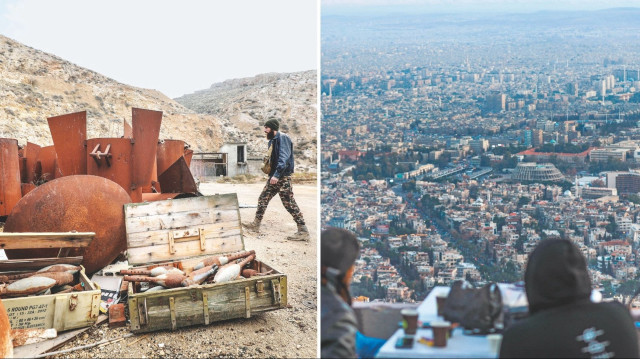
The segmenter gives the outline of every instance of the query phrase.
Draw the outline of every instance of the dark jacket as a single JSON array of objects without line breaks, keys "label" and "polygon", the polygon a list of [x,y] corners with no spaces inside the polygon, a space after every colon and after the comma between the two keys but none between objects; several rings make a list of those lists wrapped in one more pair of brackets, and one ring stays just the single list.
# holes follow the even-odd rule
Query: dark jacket
[{"label": "dark jacket", "polygon": [[333,284],[321,285],[321,358],[356,358],[356,352],[355,345],[357,326],[357,320],[352,308],[338,295]]},{"label": "dark jacket", "polygon": [[271,160],[272,166],[268,177],[273,177],[280,178],[291,175],[294,171],[294,164],[293,147],[292,142],[289,136],[278,131],[276,135],[269,141],[268,146],[274,145],[271,155]]},{"label": "dark jacket", "polygon": [[547,357],[638,357],[638,340],[633,321],[628,310],[618,302],[596,303],[590,302],[591,283],[585,260],[578,248],[569,241],[563,240],[545,240],[540,243],[530,256],[525,273],[525,284],[530,313],[529,317],[516,323],[504,332],[500,353],[500,358]]}]

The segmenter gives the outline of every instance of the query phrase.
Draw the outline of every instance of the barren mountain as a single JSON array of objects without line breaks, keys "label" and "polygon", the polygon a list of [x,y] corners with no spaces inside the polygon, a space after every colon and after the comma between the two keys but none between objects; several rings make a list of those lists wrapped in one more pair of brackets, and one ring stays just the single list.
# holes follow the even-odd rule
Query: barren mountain
[{"label": "barren mountain", "polygon": [[264,135],[262,131],[264,122],[270,117],[280,118],[281,131],[290,134],[293,140],[296,156],[312,163],[316,161],[316,131],[317,119],[316,94],[317,74],[315,70],[295,73],[272,73],[259,75],[251,78],[235,79],[213,84],[210,88],[176,98],[177,102],[198,113],[211,115],[229,122],[234,127],[227,131],[227,137],[232,140],[254,144],[258,142],[258,146],[249,146],[250,154],[262,156],[264,149]]},{"label": "barren mountain", "polygon": [[[155,90],[143,89],[121,83],[90,70],[78,66],[53,55],[34,49],[0,35],[0,137],[15,138],[23,145],[28,141],[44,146],[52,144],[46,118],[86,110],[88,119],[87,129],[89,138],[102,137],[121,137],[123,132],[123,120],[131,121],[131,107],[163,111],[163,117],[160,138],[185,140],[196,151],[216,152],[224,142],[246,140],[251,155],[262,155],[264,144],[262,133],[256,130],[258,122],[248,127],[242,116],[232,116],[236,108],[244,106],[231,102],[236,93],[229,89],[233,94],[219,93],[220,98],[214,110],[191,110]],[[288,79],[313,77],[314,86],[312,92],[289,93],[288,101],[292,102],[290,112],[297,114],[298,102],[304,104],[310,101],[313,113],[312,127],[305,122],[299,125],[307,139],[297,138],[298,144],[310,143],[298,158],[300,162],[315,168],[316,159],[315,144],[315,71],[311,74],[290,74],[262,75],[268,77],[282,77],[282,89],[295,88],[297,84],[286,85]],[[270,114],[271,106],[280,106],[280,100],[271,101],[262,97],[254,100],[266,105],[260,110]],[[254,86],[255,92],[268,95],[273,89]],[[251,79],[227,81],[231,83],[246,81],[251,83]],[[281,108],[273,108],[274,113],[280,113]],[[270,82],[263,85],[271,87],[276,85]],[[294,125],[288,125],[295,131]]]}]

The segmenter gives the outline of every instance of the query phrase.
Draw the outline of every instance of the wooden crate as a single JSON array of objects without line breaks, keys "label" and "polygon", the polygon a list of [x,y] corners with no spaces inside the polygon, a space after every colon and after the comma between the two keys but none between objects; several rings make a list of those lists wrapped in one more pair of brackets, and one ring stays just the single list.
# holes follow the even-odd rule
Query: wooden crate
[{"label": "wooden crate", "polygon": [[[192,267],[204,257],[242,251],[244,247],[237,195],[227,194],[143,203],[127,204],[125,208],[129,263],[139,268],[166,263],[182,268],[188,273]],[[165,329],[172,329],[236,318],[247,318],[256,313],[284,308],[287,304],[287,276],[257,259],[253,268],[263,273],[271,271],[271,274],[228,282],[199,285],[183,288],[177,288],[148,293],[138,293],[136,283],[129,283],[128,302],[132,332],[147,332]]]},{"label": "wooden crate", "polygon": [[[77,273],[78,281],[84,285],[84,291],[56,294],[10,298],[3,298],[2,302],[6,309],[13,329],[40,328],[54,328],[59,332],[93,325],[98,320],[101,291],[87,277],[83,268]],[[0,247],[8,249],[86,247],[94,237],[96,233],[0,233]],[[52,264],[70,264],[79,265],[83,257],[64,257],[60,258],[43,258],[10,260],[0,261],[0,271],[18,272],[23,271],[34,271]]]}]

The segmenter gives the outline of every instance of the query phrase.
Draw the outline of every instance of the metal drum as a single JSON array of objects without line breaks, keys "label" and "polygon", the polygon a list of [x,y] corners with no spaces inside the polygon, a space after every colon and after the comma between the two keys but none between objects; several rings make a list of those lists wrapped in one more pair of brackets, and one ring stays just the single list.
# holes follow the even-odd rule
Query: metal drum
[{"label": "metal drum", "polygon": [[[67,232],[72,231],[96,233],[94,239],[88,247],[84,248],[71,249],[69,253],[63,253],[67,256],[83,256],[83,264],[88,274],[93,273],[109,264],[122,252],[126,249],[126,241],[123,205],[132,201],[122,187],[114,182],[105,178],[87,175],[75,175],[62,177],[44,184],[31,191],[17,203],[7,220],[4,228],[4,232]],[[28,250],[5,250],[10,259],[23,258],[56,257],[60,254],[58,249],[32,249]]]}]

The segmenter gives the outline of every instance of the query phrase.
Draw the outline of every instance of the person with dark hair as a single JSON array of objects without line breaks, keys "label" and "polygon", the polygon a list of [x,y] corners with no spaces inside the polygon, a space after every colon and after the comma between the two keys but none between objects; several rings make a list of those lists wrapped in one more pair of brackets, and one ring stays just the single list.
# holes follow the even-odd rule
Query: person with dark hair
[{"label": "person with dark hair", "polygon": [[590,300],[591,291],[591,281],[583,255],[573,243],[567,240],[550,239],[542,241],[530,255],[525,273],[525,286],[530,316],[505,329],[500,350],[500,358],[584,357],[589,358],[638,357],[638,339],[634,324],[629,311],[619,302],[609,302],[595,303]]},{"label": "person with dark hair", "polygon": [[355,261],[359,255],[359,244],[354,234],[344,229],[330,228],[321,233],[321,358],[356,358],[356,343],[357,321],[354,311],[351,307],[351,298],[349,287],[355,266]]},{"label": "person with dark hair", "polygon": [[268,204],[273,197],[278,193],[285,208],[292,216],[297,225],[297,232],[291,236],[286,237],[289,240],[300,241],[309,241],[310,235],[302,214],[293,196],[291,179],[291,175],[294,171],[294,166],[293,145],[289,136],[279,131],[280,122],[275,118],[270,118],[264,125],[264,132],[268,140],[268,151],[270,158],[271,167],[268,175],[269,177],[266,184],[259,197],[258,204],[254,220],[248,223],[242,223],[246,228],[259,233],[261,223]]}]

